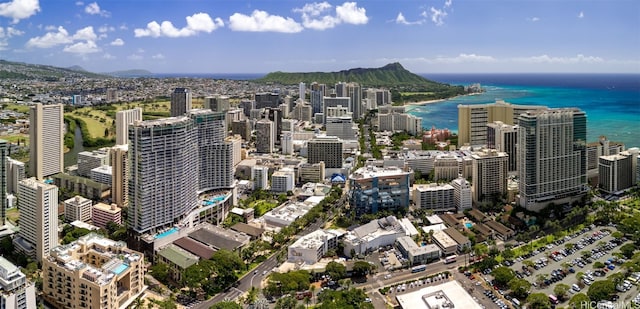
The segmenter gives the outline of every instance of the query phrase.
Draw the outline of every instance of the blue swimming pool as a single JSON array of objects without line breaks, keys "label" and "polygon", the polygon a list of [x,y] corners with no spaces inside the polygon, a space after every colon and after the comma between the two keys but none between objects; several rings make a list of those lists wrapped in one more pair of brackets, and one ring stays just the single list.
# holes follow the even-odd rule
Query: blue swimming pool
[{"label": "blue swimming pool", "polygon": [[168,230],[155,236],[156,239],[159,239],[165,237],[174,233],[178,232],[178,229],[176,228],[172,228]]},{"label": "blue swimming pool", "polygon": [[473,226],[472,223],[468,222],[466,224],[465,222],[465,226],[468,228],[471,228]]},{"label": "blue swimming pool", "polygon": [[125,264],[121,264],[112,271],[114,274],[118,275],[127,270],[129,266],[130,265]]}]

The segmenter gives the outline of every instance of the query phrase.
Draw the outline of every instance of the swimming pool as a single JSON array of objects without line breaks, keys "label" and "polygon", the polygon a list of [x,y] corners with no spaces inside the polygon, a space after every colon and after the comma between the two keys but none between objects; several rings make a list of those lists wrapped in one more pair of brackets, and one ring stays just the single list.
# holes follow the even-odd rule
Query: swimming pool
[{"label": "swimming pool", "polygon": [[118,275],[127,270],[129,266],[130,265],[124,264],[122,264],[120,265],[111,271],[115,274]]},{"label": "swimming pool", "polygon": [[168,230],[155,236],[155,239],[159,239],[165,237],[174,233],[178,232],[178,229],[176,228],[172,228]]},{"label": "swimming pool", "polygon": [[468,222],[464,224],[466,225],[465,226],[470,229],[473,225],[471,224],[473,223]]}]

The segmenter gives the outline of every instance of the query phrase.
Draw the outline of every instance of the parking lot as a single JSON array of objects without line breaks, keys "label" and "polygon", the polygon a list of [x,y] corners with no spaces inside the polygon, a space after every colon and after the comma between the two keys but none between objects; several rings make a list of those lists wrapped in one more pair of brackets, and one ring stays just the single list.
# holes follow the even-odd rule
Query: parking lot
[{"label": "parking lot", "polygon": [[[569,299],[574,293],[586,293],[590,284],[597,280],[602,280],[614,273],[621,271],[619,266],[625,261],[617,259],[612,253],[624,243],[623,241],[615,242],[611,234],[616,229],[612,227],[597,227],[595,228],[586,228],[581,231],[533,252],[530,256],[519,258],[510,267],[516,272],[517,276],[525,279],[532,283],[532,293],[553,294],[554,287],[558,284],[563,283],[571,287],[564,300]],[[620,300],[630,300],[637,294],[637,290],[632,287],[619,294]],[[594,269],[593,264],[598,261],[607,266],[601,270]],[[533,267],[522,264],[525,259],[533,263]],[[578,280],[577,273],[583,274],[583,279]],[[540,275],[544,275],[544,280],[541,280]]]}]

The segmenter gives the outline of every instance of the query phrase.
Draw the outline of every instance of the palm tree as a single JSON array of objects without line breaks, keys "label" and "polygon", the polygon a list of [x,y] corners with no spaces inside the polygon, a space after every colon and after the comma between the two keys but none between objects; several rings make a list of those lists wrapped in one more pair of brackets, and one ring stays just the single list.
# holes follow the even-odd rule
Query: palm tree
[{"label": "palm tree", "polygon": [[311,298],[312,302],[314,299],[313,299],[315,296],[316,286],[312,284],[311,284],[309,288],[309,289],[311,293],[311,297],[312,299]]}]

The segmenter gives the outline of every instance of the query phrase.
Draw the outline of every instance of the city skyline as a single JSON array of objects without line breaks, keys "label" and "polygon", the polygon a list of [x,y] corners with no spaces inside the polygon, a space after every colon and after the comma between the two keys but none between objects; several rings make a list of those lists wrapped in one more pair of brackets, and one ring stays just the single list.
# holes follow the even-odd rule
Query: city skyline
[{"label": "city skyline", "polygon": [[538,72],[640,73],[640,2],[627,0],[611,1],[464,1],[460,0],[347,2],[343,1],[308,2],[302,1],[240,2],[232,1],[187,1],[167,0],[152,7],[148,1],[63,1],[13,0],[0,2],[0,59],[66,67],[77,65],[94,72],[111,72],[116,70],[143,69],[156,73],[264,73],[274,71],[334,71],[356,67],[379,67],[391,62],[400,62],[411,71],[419,73],[495,73]]}]

